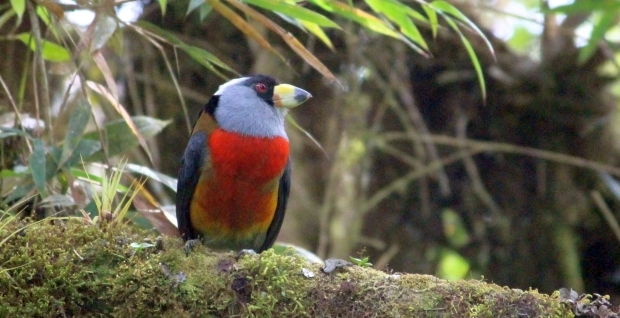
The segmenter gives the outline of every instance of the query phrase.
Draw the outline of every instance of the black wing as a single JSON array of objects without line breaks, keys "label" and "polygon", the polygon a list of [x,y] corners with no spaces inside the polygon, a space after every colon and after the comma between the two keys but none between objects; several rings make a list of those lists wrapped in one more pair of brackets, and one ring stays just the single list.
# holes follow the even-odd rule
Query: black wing
[{"label": "black wing", "polygon": [[291,175],[291,163],[289,158],[282,176],[279,181],[278,196],[276,210],[272,222],[267,231],[264,244],[260,248],[259,253],[271,247],[274,243],[280,230],[285,214],[288,199],[290,191]]},{"label": "black wing", "polygon": [[176,201],[176,213],[179,231],[184,240],[195,239],[196,235],[190,221],[190,206],[192,197],[199,179],[204,161],[207,156],[206,141],[207,133],[199,131],[192,135],[185,150],[180,169],[179,168]]}]

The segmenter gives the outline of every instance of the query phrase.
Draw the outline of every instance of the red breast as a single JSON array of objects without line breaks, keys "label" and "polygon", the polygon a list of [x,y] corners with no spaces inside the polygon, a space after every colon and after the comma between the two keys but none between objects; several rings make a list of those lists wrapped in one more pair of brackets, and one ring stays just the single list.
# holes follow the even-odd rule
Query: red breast
[{"label": "red breast", "polygon": [[239,238],[258,232],[266,231],[271,223],[277,204],[278,181],[287,163],[289,154],[289,144],[287,139],[281,137],[265,138],[246,136],[225,131],[221,129],[215,129],[211,134],[208,140],[208,145],[210,156],[210,162],[206,162],[210,169],[204,169],[194,193],[190,211],[193,226],[199,231],[213,237],[221,235],[233,235]]}]

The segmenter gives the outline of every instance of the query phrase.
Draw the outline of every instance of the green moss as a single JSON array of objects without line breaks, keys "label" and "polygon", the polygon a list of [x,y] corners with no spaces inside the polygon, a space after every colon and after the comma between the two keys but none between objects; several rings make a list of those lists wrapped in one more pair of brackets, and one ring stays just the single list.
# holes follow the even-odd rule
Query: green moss
[{"label": "green moss", "polygon": [[[512,317],[520,314],[528,316],[561,317],[570,316],[569,310],[558,301],[558,297],[539,294],[535,291],[522,292],[479,281],[448,282],[428,275],[391,275],[372,269],[353,266],[340,269],[330,274],[323,274],[319,264],[311,264],[301,257],[292,255],[277,255],[271,249],[259,255],[246,255],[237,260],[234,253],[214,253],[199,245],[187,257],[180,239],[164,239],[163,250],[152,247],[136,251],[130,243],[156,240],[153,234],[126,227],[103,230],[74,220],[69,222],[47,221],[28,225],[25,230],[11,236],[20,226],[15,220],[0,228],[0,242],[8,238],[0,247],[0,317],[101,316],[234,317]],[[305,277],[304,270],[314,273],[314,277]]]}]

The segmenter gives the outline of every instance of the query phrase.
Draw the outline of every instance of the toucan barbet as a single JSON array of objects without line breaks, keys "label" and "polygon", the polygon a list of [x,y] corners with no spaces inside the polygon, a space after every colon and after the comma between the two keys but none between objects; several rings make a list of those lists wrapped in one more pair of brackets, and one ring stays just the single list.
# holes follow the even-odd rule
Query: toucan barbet
[{"label": "toucan barbet", "polygon": [[258,253],[273,246],[282,224],[290,191],[291,167],[289,155],[289,141],[285,129],[284,117],[287,110],[299,105],[312,97],[309,92],[288,84],[280,84],[273,78],[263,74],[234,79],[221,85],[201,111],[195,123],[181,163],[178,176],[176,212],[179,231],[184,240],[200,239],[208,247],[218,250],[238,250],[252,249]]}]

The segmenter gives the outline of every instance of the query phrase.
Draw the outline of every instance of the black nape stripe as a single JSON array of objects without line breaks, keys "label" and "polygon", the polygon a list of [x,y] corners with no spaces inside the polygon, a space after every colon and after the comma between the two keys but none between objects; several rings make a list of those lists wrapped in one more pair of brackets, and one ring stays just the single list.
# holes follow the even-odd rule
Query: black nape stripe
[{"label": "black nape stripe", "polygon": [[204,107],[204,111],[205,111],[214,118],[214,113],[219,104],[220,95],[213,95]]}]

